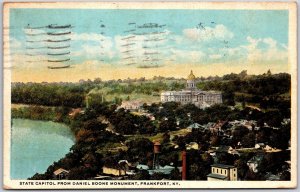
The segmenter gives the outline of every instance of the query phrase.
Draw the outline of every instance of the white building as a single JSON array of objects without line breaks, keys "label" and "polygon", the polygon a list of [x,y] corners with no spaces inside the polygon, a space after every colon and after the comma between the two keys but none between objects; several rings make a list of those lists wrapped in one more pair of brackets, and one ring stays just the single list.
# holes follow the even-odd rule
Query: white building
[{"label": "white building", "polygon": [[192,71],[191,72],[189,76],[188,76],[186,85],[186,89],[179,91],[166,91],[161,93],[161,102],[171,102],[169,101],[179,102],[182,104],[186,104],[191,103],[200,108],[204,108],[212,106],[210,105],[218,104],[222,103],[222,96],[221,92],[213,91],[203,91],[196,88],[196,79]]},{"label": "white building", "polygon": [[125,108],[123,109],[127,110],[137,111],[142,107],[143,103],[139,101],[122,101],[122,104],[116,109]]},{"label": "white building", "polygon": [[230,165],[218,164],[213,164],[215,165],[211,165],[211,173],[207,175],[207,180],[210,181],[237,181],[238,179],[237,172],[237,168],[234,166]]}]

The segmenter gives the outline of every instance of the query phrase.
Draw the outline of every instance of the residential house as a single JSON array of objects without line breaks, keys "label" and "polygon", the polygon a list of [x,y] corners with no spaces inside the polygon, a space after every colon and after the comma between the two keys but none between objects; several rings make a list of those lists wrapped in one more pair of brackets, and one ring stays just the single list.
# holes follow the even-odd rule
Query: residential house
[{"label": "residential house", "polygon": [[[165,175],[172,173],[170,172],[176,168],[174,167],[169,165],[161,166],[159,164],[158,168],[154,169],[150,169],[149,166],[141,164],[140,164],[135,167],[139,170],[144,170],[148,171],[149,174],[152,175],[155,173],[160,173],[167,174]],[[181,171],[181,167],[178,167],[178,170]]]},{"label": "residential house", "polygon": [[201,124],[196,123],[194,123],[190,125],[189,124],[188,129],[203,129],[205,128],[200,125]]},{"label": "residential house", "polygon": [[188,144],[186,144],[186,149],[189,150],[193,149],[198,150],[199,148],[199,144],[195,142],[191,142]]},{"label": "residential house", "polygon": [[72,109],[69,114],[68,114],[70,118],[74,118],[77,114],[84,114],[84,110],[83,110],[80,108],[74,108],[76,109]]},{"label": "residential house", "polygon": [[121,176],[126,175],[126,170],[125,170],[118,166],[114,167],[115,168],[111,167],[103,166],[102,171],[103,169],[103,174],[111,175],[116,176]]},{"label": "residential house", "polygon": [[256,144],[255,145],[255,149],[262,149],[266,146],[265,145],[264,143],[258,143]]},{"label": "residential house", "polygon": [[62,180],[63,179],[67,179],[67,177],[69,173],[70,172],[62,168],[60,168],[56,170],[53,172],[53,175],[54,179]]},{"label": "residential house", "polygon": [[218,122],[214,124],[214,125],[209,128],[211,133],[217,135],[222,135],[226,126],[228,123],[228,121],[218,121]]}]

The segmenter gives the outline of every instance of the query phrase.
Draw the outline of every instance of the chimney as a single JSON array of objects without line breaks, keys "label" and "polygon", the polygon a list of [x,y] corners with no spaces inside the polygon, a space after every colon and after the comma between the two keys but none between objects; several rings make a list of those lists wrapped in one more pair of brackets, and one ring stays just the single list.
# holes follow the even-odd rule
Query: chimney
[{"label": "chimney", "polygon": [[187,172],[186,168],[187,170],[186,163],[186,151],[182,151],[182,180],[186,180],[186,170]]}]

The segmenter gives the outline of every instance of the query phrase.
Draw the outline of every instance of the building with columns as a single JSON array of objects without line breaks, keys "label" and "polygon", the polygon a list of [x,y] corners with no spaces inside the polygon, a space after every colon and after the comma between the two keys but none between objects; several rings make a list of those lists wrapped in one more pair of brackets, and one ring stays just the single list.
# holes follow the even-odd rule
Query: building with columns
[{"label": "building with columns", "polygon": [[186,87],[184,90],[178,91],[165,91],[161,93],[161,102],[171,102],[169,101],[179,102],[182,104],[186,104],[191,103],[200,108],[204,108],[209,107],[215,104],[219,104],[222,103],[222,96],[221,92],[215,91],[203,91],[196,88],[196,78],[193,73],[193,71],[192,70],[190,74],[187,78]]}]

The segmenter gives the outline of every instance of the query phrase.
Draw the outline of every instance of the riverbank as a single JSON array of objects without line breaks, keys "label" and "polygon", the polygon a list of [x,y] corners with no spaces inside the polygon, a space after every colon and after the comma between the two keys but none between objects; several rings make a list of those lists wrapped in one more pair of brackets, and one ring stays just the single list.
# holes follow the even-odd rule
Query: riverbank
[{"label": "riverbank", "polygon": [[16,104],[12,104],[11,115],[12,118],[17,118],[34,120],[38,120],[49,121],[58,122],[66,124],[70,127],[70,119],[68,116],[70,110],[71,112],[71,108],[63,107],[58,107],[34,105]]}]

